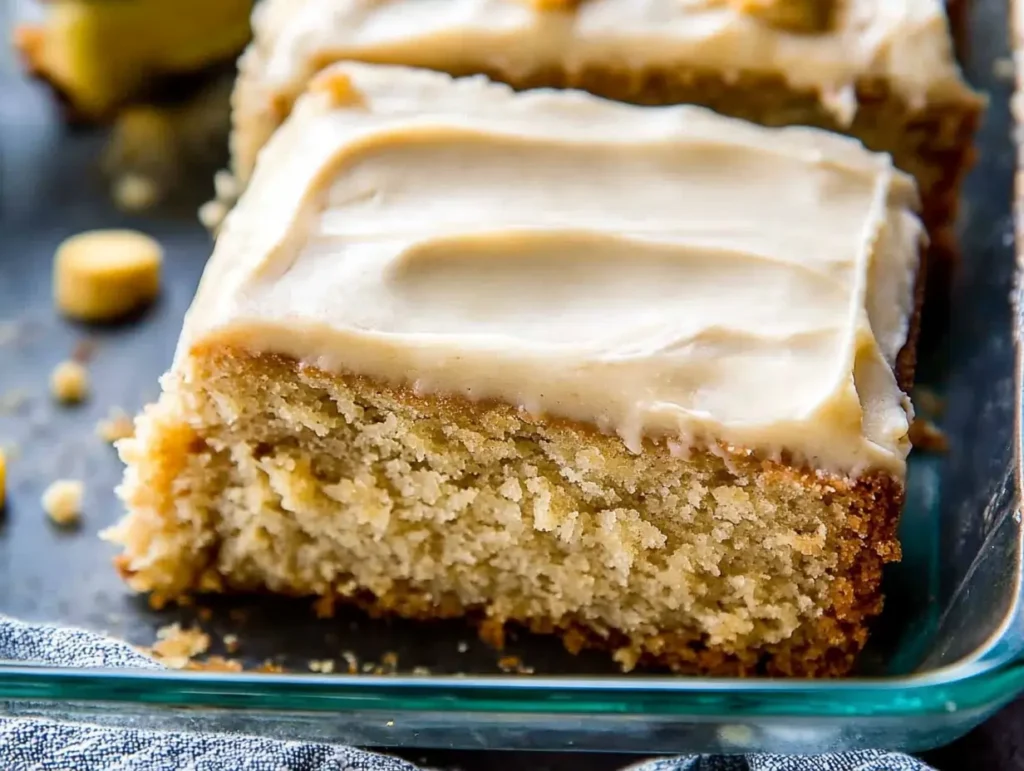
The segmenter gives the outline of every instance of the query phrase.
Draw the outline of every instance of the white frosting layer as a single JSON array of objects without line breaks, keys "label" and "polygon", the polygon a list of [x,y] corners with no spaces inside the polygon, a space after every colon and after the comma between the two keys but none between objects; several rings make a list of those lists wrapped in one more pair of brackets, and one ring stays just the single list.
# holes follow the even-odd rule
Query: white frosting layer
[{"label": "white frosting layer", "polygon": [[901,474],[908,449],[908,401],[895,382],[893,365],[906,337],[922,230],[916,217],[914,185],[883,156],[869,153],[852,140],[809,129],[765,129],[692,107],[643,108],[608,102],[576,91],[518,93],[480,78],[457,80],[432,72],[349,64],[330,68],[265,148],[250,186],[225,224],[183,334],[178,362],[197,344],[222,343],[287,354],[325,369],[366,375],[427,392],[499,400],[536,412],[583,421],[617,433],[637,452],[644,436],[669,438],[682,445],[723,443],[847,472],[878,468]]},{"label": "white frosting layer", "polygon": [[943,0],[840,0],[832,29],[812,35],[782,30],[724,0],[584,0],[571,12],[540,12],[527,0],[270,0],[255,17],[255,35],[267,58],[263,76],[271,90],[286,93],[299,89],[325,60],[349,59],[441,69],[483,64],[516,77],[553,65],[575,72],[594,65],[620,66],[632,72],[661,67],[700,67],[728,73],[744,71],[781,73],[794,87],[814,89],[848,119],[852,116],[852,86],[860,76],[881,76],[915,103],[942,97],[971,98],[954,60]]}]

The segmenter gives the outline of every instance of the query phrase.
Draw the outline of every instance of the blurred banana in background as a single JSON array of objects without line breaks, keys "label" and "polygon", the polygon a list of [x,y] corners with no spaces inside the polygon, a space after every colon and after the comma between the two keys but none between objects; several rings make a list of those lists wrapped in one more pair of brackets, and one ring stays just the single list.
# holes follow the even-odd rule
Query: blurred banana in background
[{"label": "blurred banana in background", "polygon": [[102,160],[116,204],[131,212],[157,205],[182,184],[189,167],[209,165],[224,152],[229,123],[229,106],[235,59],[249,40],[252,0],[52,0],[38,4],[39,20],[17,24],[12,39],[25,69],[50,85],[61,101],[69,124],[112,124],[111,138]]}]

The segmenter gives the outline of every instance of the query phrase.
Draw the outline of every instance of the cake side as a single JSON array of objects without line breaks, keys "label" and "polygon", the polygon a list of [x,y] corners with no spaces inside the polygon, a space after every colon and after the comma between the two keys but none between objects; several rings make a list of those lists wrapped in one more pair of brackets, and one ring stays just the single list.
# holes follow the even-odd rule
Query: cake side
[{"label": "cake side", "polygon": [[880,609],[879,582],[883,563],[899,558],[895,530],[902,499],[902,483],[883,473],[851,479],[788,466],[733,448],[693,448],[685,457],[665,443],[646,442],[642,454],[629,453],[619,440],[580,424],[528,415],[510,406],[420,395],[368,379],[319,371],[286,358],[218,348],[195,350],[182,370],[165,381],[165,394],[138,419],[136,437],[119,445],[129,470],[121,492],[131,513],[107,535],[125,548],[118,564],[133,588],[174,596],[196,591],[253,590],[336,597],[419,619],[470,613],[493,631],[508,621],[562,634],[568,646],[596,645],[611,648],[626,668],[641,660],[685,671],[737,674],[834,675],[846,672],[867,636],[865,622]]}]

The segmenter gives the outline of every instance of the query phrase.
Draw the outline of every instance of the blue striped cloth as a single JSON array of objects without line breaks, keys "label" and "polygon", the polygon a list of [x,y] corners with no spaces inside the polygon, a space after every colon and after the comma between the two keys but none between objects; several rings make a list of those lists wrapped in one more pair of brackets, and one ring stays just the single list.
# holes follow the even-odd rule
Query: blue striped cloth
[{"label": "blue striped cloth", "polygon": [[[414,764],[389,756],[345,746],[275,740],[240,734],[168,732],[44,719],[0,716],[0,770],[9,771],[187,771],[420,771]],[[157,669],[161,666],[126,643],[82,630],[27,623],[0,616],[0,660],[74,667],[128,667]],[[784,756],[763,754],[744,756],[691,756],[645,761],[629,767],[628,771],[928,771],[929,767],[910,756],[882,751],[866,751],[818,756]]]}]

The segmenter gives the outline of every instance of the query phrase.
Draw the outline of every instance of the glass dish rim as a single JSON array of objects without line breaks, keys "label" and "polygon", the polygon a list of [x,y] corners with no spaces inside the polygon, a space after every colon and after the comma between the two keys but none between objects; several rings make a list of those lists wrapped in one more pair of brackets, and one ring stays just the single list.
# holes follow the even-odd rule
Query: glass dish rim
[{"label": "glass dish rim", "polygon": [[[986,707],[1007,701],[1024,689],[1024,587],[1019,572],[1013,603],[1002,623],[977,650],[960,660],[934,670],[893,677],[798,680],[782,678],[736,678],[653,675],[561,676],[457,675],[407,676],[231,672],[98,668],[74,669],[18,663],[0,663],[0,699],[122,703],[302,712],[320,712],[364,710],[503,713],[508,714],[629,714],[681,718],[694,713],[709,715],[725,712],[763,717],[804,717],[824,712],[846,716],[905,716]],[[1016,478],[1020,489],[1020,462],[1016,461]],[[1019,408],[1016,446],[1020,449]],[[1021,539],[1024,531],[1018,524],[1016,536]]]},{"label": "glass dish rim", "polygon": [[[957,661],[932,670],[888,677],[817,680],[648,675],[560,676],[458,675],[407,676],[231,672],[99,668],[75,669],[0,661],[0,699],[123,703],[299,712],[382,710],[394,712],[432,711],[453,714],[469,712],[597,715],[610,714],[674,717],[723,714],[769,717],[804,717],[816,714],[839,714],[847,717],[904,716],[988,707],[1005,702],[1024,690],[1024,577],[1019,564],[1014,571],[1016,585],[1012,601],[1001,623],[977,649]],[[1018,339],[1014,359],[1013,477],[1019,503],[1024,487],[1024,428],[1024,359],[1019,338],[1024,317],[1017,316],[1015,324]],[[1013,512],[1016,539],[1024,545],[1024,526],[1019,508]],[[1024,284],[1019,285],[1013,301],[1024,309]],[[1024,559],[1024,548],[1016,549],[1017,561]]]}]

